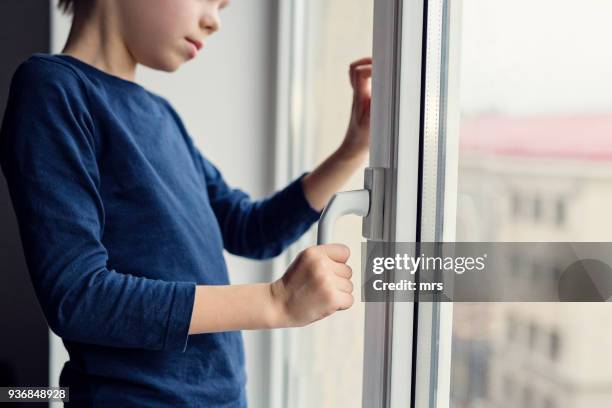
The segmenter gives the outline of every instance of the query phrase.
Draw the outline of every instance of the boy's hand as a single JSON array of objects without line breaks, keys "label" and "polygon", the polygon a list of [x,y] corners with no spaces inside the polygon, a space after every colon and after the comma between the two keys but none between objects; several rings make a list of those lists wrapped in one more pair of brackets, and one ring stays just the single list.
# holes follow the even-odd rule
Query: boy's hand
[{"label": "boy's hand", "polygon": [[283,277],[271,284],[272,298],[278,309],[278,327],[300,327],[321,319],[339,310],[349,309],[354,301],[352,293],[353,285],[350,279],[352,275],[352,270],[346,263],[349,256],[349,249],[345,245],[337,244],[328,244],[308,248],[300,253],[290,266]]},{"label": "boy's hand", "polygon": [[353,98],[352,111],[347,131],[344,139],[340,146],[322,163],[303,178],[302,183],[305,195],[312,208],[320,212],[328,202],[333,194],[340,190],[345,183],[354,172],[361,168],[368,152],[370,139],[370,118],[371,88],[370,81],[372,74],[372,58],[368,57],[354,62],[350,67],[350,80],[353,90]]},{"label": "boy's hand", "polygon": [[350,65],[349,73],[351,85],[353,89],[353,100],[351,114],[346,135],[339,150],[351,157],[359,156],[366,153],[369,147],[370,129],[371,80],[372,74],[372,57],[367,57],[356,61]]}]

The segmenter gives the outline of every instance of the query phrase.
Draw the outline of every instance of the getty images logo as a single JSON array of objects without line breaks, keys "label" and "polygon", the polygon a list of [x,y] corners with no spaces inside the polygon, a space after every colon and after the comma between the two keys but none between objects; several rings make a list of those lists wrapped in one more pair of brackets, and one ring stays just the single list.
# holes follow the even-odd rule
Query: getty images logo
[{"label": "getty images logo", "polygon": [[399,271],[405,271],[411,274],[415,274],[417,270],[426,271],[440,271],[447,272],[451,271],[457,274],[461,274],[471,271],[483,271],[486,267],[485,262],[487,255],[486,253],[481,256],[477,257],[426,256],[424,253],[417,257],[411,256],[407,254],[397,254],[393,257],[372,257],[372,272],[378,275],[392,270]]}]

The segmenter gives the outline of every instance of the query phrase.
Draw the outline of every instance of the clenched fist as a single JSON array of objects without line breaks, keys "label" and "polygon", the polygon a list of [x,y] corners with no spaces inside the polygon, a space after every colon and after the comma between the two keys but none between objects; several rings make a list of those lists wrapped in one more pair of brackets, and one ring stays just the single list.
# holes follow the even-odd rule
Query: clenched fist
[{"label": "clenched fist", "polygon": [[352,306],[354,299],[352,294],[353,284],[350,279],[352,275],[352,270],[346,263],[349,256],[349,249],[345,245],[337,244],[328,244],[307,248],[299,254],[289,267],[283,277],[271,284],[272,297],[278,306],[280,327],[301,327],[326,317],[339,310],[347,309]]}]

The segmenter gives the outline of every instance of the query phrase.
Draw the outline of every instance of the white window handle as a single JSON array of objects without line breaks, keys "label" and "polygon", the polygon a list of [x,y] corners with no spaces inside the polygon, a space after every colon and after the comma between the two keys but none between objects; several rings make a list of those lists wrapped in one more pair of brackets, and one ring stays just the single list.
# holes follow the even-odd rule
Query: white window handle
[{"label": "white window handle", "polygon": [[333,235],[333,227],[337,219],[345,215],[352,214],[364,217],[368,215],[370,203],[370,192],[366,189],[362,189],[336,193],[331,199],[321,215],[318,225],[317,245],[331,243]]}]

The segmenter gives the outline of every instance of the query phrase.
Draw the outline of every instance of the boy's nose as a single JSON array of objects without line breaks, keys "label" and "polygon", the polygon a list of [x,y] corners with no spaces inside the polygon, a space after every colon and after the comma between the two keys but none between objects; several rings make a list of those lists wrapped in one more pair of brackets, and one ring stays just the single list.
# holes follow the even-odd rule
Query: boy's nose
[{"label": "boy's nose", "polygon": [[209,35],[212,34],[220,29],[221,23],[219,18],[217,14],[209,14],[203,16],[200,20],[200,27],[207,31]]}]

